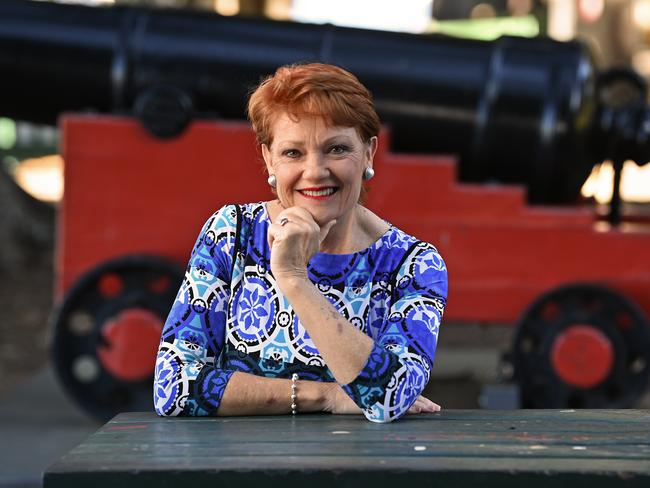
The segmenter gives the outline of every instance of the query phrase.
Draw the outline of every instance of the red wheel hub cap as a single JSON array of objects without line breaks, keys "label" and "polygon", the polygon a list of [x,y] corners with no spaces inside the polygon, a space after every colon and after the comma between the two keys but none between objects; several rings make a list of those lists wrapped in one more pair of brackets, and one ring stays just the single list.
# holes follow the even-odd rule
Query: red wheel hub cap
[{"label": "red wheel hub cap", "polygon": [[551,349],[551,363],[556,373],[564,382],[584,389],[591,388],[599,384],[609,376],[614,360],[614,349],[610,340],[603,332],[589,325],[577,324],[569,327],[556,337]]},{"label": "red wheel hub cap", "polygon": [[98,347],[98,356],[104,368],[115,377],[127,381],[135,381],[144,380],[151,376],[154,370],[156,354],[161,335],[162,321],[158,316],[148,310],[134,308],[124,310],[112,319],[106,322],[102,330],[103,338],[106,344]]}]

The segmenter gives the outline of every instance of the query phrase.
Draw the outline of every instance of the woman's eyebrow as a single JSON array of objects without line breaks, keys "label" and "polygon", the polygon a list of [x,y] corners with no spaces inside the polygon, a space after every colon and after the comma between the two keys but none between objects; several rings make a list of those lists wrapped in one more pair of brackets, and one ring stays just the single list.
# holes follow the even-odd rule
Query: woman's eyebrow
[{"label": "woman's eyebrow", "polygon": [[[346,135],[334,135],[324,140],[321,144],[326,145],[330,144],[334,142],[342,142],[351,143],[350,137]],[[289,146],[300,146],[304,145],[304,141],[298,141],[285,140],[277,142],[279,143],[277,144],[284,147]]]},{"label": "woman's eyebrow", "polygon": [[335,135],[325,140],[323,143],[325,145],[335,142],[345,142],[350,143],[351,141],[350,137],[346,135]]},{"label": "woman's eyebrow", "polygon": [[305,144],[301,141],[281,141],[277,144],[279,145],[286,146],[295,146]]}]

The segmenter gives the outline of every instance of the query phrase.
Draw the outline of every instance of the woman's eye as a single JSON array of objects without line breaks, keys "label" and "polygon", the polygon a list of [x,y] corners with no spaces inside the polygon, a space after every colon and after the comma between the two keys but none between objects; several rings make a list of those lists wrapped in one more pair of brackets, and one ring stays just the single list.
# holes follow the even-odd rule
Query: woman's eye
[{"label": "woman's eye", "polygon": [[285,150],[283,153],[283,155],[288,157],[290,158],[294,158],[299,156],[300,155],[299,151],[292,149],[288,149],[290,150]]},{"label": "woman's eye", "polygon": [[345,153],[348,149],[347,146],[341,145],[335,145],[330,148],[330,152],[333,154],[341,154]]}]

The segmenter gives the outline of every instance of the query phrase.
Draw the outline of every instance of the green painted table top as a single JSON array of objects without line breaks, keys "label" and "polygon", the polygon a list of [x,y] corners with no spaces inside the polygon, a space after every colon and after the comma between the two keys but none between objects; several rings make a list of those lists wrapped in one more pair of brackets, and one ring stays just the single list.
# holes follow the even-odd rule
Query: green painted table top
[{"label": "green painted table top", "polygon": [[187,486],[286,487],[308,482],[309,487],[409,486],[418,487],[495,486],[502,487],[563,486],[579,487],[612,486],[650,486],[650,410],[447,410],[440,413],[406,417],[391,424],[372,424],[360,416],[310,415],[263,417],[161,418],[152,413],[121,413],[49,468],[44,475],[44,488],[81,486],[106,487]]}]

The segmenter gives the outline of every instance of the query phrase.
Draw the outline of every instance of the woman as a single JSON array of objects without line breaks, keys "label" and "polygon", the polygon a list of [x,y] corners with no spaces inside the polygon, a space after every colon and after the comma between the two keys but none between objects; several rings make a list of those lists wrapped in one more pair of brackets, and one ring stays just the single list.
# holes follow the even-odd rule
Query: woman
[{"label": "woman", "polygon": [[282,67],[261,83],[249,99],[248,112],[269,174],[268,182],[278,198],[267,202],[225,206],[208,219],[200,233],[191,256],[184,281],[164,327],[158,355],[154,393],[155,410],[161,415],[245,415],[307,412],[362,413],[372,422],[389,422],[407,413],[434,412],[441,408],[421,395],[429,377],[447,293],[446,266],[434,247],[396,229],[360,204],[364,180],[370,180],[380,124],[368,91],[351,73],[332,65],[308,64]]}]

